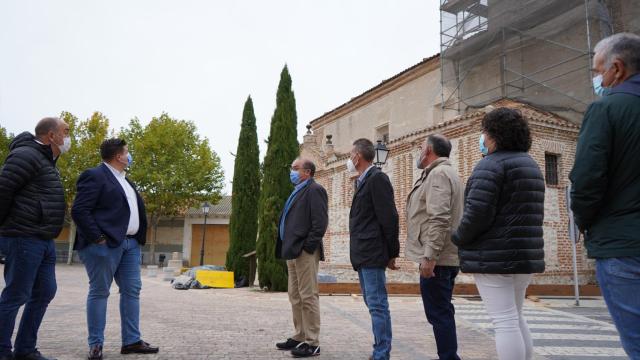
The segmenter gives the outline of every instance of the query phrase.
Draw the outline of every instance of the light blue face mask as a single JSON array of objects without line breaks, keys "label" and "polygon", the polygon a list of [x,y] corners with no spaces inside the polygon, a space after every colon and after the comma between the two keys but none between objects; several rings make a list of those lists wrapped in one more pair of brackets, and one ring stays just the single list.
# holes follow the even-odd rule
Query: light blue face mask
[{"label": "light blue face mask", "polygon": [[300,173],[299,175],[298,171],[293,171],[293,169],[290,173],[290,180],[294,185],[298,185],[300,181]]},{"label": "light blue face mask", "polygon": [[127,154],[128,166],[130,167],[133,161],[132,159],[132,155],[129,153]]},{"label": "light blue face mask", "polygon": [[489,149],[486,147],[485,142],[485,137],[482,133],[479,139],[479,148],[481,153],[486,156],[489,153]]},{"label": "light blue face mask", "polygon": [[610,88],[609,87],[605,87],[602,85],[603,79],[603,75],[601,74],[593,78],[593,88],[596,95],[601,96],[606,96],[610,92]]}]

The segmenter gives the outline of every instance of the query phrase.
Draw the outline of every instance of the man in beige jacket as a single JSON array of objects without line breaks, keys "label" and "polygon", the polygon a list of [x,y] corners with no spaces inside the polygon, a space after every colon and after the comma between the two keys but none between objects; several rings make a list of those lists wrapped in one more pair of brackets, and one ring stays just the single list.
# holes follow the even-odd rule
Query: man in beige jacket
[{"label": "man in beige jacket", "polygon": [[407,235],[405,254],[408,259],[420,264],[420,284],[424,307],[428,322],[432,325],[440,360],[459,360],[457,353],[457,341],[454,308],[451,302],[453,289],[459,269],[457,248],[451,241],[452,230],[457,228],[462,216],[464,195],[461,181],[455,169],[450,162],[451,142],[443,135],[429,135],[421,148],[421,152],[416,162],[416,167],[424,170],[408,196],[406,211]]}]

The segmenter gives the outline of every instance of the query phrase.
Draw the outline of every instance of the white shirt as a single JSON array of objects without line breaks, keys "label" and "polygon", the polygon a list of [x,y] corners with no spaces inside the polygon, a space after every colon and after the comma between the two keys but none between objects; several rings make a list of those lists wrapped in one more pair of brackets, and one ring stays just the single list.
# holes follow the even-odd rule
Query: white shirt
[{"label": "white shirt", "polygon": [[113,174],[120,184],[126,196],[130,211],[130,216],[127,230],[126,235],[134,235],[138,232],[139,228],[139,217],[137,199],[136,192],[126,179],[126,174],[123,170],[122,173],[110,165],[106,163],[104,163],[109,169]]}]

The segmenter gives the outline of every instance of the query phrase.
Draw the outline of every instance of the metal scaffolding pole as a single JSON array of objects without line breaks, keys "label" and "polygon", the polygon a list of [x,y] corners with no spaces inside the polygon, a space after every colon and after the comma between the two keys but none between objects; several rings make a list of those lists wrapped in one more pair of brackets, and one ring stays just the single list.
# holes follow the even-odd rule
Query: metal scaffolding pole
[{"label": "metal scaffolding pole", "polygon": [[571,187],[570,185],[566,187],[565,193],[567,208],[567,212],[569,216],[569,236],[572,246],[572,260],[573,266],[574,286],[574,290],[575,306],[580,306],[579,279],[578,275],[577,262],[577,245],[579,241],[580,235],[576,225],[574,221],[573,213],[571,209],[571,201],[570,199]]},{"label": "metal scaffolding pole", "polygon": [[[581,22],[579,6],[585,6],[586,41],[587,49],[582,49],[579,42],[565,40],[561,37],[557,37],[558,31],[549,32],[562,16],[569,16],[567,11],[553,12],[566,3],[549,1],[531,9],[519,9],[517,1],[451,0],[440,0],[441,64],[441,110],[449,109],[463,111],[462,105],[475,107],[489,98],[519,96],[525,101],[530,101],[537,94],[525,91],[534,86],[544,87],[546,94],[556,93],[567,99],[563,101],[565,107],[574,104],[586,105],[593,99],[582,93],[571,94],[563,88],[557,79],[583,69],[581,58],[591,60],[591,41],[589,12],[590,0],[576,1],[564,8],[572,10],[569,20]],[[536,62],[528,61],[525,52],[535,52],[536,47],[546,50],[545,44],[550,45],[556,56],[550,56],[548,60],[554,60],[553,64],[545,64],[545,60]],[[558,74],[557,69],[562,71],[561,75],[542,80],[536,75],[546,72]],[[492,72],[497,71],[495,80],[487,77],[486,72],[475,71],[480,65]],[[513,26],[522,22],[513,19],[514,13],[527,23],[519,29]],[[516,70],[511,67],[518,60],[520,69]],[[510,74],[514,74],[519,78],[510,80]],[[497,35],[501,35],[500,44],[496,43]],[[544,13],[540,21],[537,20],[540,13]],[[468,86],[464,84],[469,81],[474,85]],[[524,10],[532,10],[531,16]],[[495,60],[500,68],[495,69]],[[550,102],[549,106],[559,106]],[[557,82],[547,83],[553,79]],[[567,54],[572,51],[578,54]]]}]

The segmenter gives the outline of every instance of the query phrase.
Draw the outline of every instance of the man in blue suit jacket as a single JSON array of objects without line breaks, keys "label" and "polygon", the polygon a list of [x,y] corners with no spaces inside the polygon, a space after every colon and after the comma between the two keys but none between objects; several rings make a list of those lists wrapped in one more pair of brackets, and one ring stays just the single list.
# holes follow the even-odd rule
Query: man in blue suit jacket
[{"label": "man in blue suit jacket", "polygon": [[125,141],[120,139],[108,139],[102,143],[100,148],[103,165],[82,172],[77,183],[77,193],[72,210],[72,216],[78,228],[78,236],[75,245],[85,266],[90,282],[90,287],[87,302],[87,313],[89,352],[88,360],[101,360],[109,290],[114,278],[120,290],[120,307],[122,339],[121,354],[140,353],[157,353],[160,349],[151,346],[141,339],[139,327],[139,296],[141,288],[140,263],[141,259],[141,248],[146,242],[147,223],[144,203],[134,186],[126,177],[125,169],[130,165],[131,158]]}]

